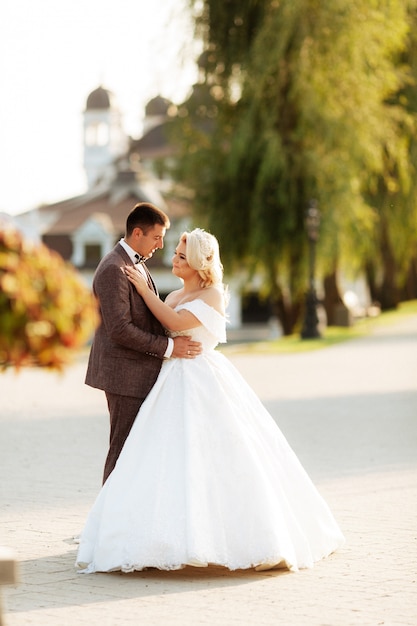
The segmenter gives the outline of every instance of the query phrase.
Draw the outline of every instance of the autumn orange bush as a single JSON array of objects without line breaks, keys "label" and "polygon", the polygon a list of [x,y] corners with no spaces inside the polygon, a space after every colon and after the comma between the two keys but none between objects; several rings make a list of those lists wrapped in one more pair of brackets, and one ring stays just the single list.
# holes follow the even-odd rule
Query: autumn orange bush
[{"label": "autumn orange bush", "polygon": [[10,367],[18,368],[25,365],[60,369],[68,362],[74,351],[85,345],[93,333],[98,321],[98,313],[95,299],[72,266],[64,261],[61,256],[41,244],[34,244],[26,240],[21,233],[11,226],[0,222],[0,368],[4,369]]}]

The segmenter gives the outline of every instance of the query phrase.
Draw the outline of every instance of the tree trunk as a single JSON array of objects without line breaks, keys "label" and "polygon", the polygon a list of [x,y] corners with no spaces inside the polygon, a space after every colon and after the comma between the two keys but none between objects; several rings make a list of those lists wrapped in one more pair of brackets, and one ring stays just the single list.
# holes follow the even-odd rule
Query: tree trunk
[{"label": "tree trunk", "polygon": [[373,303],[379,303],[380,294],[380,290],[378,288],[375,275],[375,266],[372,261],[368,260],[365,264],[364,270],[365,274],[366,281],[369,291],[372,304]]},{"label": "tree trunk", "polygon": [[341,297],[337,282],[337,273],[335,269],[331,274],[326,275],[323,282],[324,292],[324,296],[323,303],[326,314],[328,326],[345,326],[350,325],[349,320],[349,312]]},{"label": "tree trunk", "polygon": [[407,273],[406,280],[404,287],[402,291],[402,295],[401,300],[406,301],[417,299],[417,257],[415,257],[410,260],[409,268]]},{"label": "tree trunk", "polygon": [[386,224],[382,224],[381,231],[381,248],[383,268],[383,278],[380,289],[380,295],[379,300],[382,311],[396,309],[400,301],[398,285],[396,279],[397,269],[388,234],[388,230]]},{"label": "tree trunk", "polygon": [[301,311],[301,302],[292,303],[281,294],[275,299],[271,299],[271,307],[272,315],[277,318],[280,322],[284,336],[288,336],[294,333],[295,326],[299,318]]}]

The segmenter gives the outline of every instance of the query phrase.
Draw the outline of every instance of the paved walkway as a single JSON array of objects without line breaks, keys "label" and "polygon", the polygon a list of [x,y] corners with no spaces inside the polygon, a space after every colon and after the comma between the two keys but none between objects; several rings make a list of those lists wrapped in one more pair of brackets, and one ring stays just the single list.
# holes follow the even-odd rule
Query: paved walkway
[{"label": "paved walkway", "polygon": [[230,354],[231,359],[263,399],[336,516],[346,536],[346,547],[311,569],[300,572],[231,572],[188,568],[178,572],[149,571],[127,575],[113,574],[78,575],[73,568],[77,548],[70,539],[81,530],[87,513],[99,487],[107,440],[107,413],[102,393],[82,385],[86,363],[81,360],[69,368],[63,376],[39,371],[7,372],[0,376],[0,453],[2,476],[0,491],[0,544],[14,549],[19,562],[20,583],[2,588],[6,626],[128,625],[293,626],[416,626],[417,615],[417,317],[408,317],[400,324],[379,329],[373,335],[319,351],[292,355],[254,356]]}]

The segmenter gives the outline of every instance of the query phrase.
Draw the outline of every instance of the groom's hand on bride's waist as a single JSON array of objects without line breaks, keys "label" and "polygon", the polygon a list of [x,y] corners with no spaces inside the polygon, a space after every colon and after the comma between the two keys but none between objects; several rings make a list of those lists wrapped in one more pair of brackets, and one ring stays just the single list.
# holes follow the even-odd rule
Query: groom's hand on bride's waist
[{"label": "groom's hand on bride's waist", "polygon": [[193,341],[190,337],[184,336],[178,336],[173,339],[174,343],[173,353],[172,351],[171,357],[180,358],[194,358],[202,353],[202,346],[200,342]]}]

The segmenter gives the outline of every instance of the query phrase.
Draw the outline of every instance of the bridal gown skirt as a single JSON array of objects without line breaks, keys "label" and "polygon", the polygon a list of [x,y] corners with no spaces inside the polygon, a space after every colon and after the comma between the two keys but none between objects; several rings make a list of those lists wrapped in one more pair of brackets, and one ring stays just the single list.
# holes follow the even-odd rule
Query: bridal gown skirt
[{"label": "bridal gown skirt", "polygon": [[164,362],[157,382],[142,406],[114,470],[101,490],[90,512],[81,536],[76,565],[84,573],[120,570],[127,572],[151,567],[173,571],[188,565],[196,566],[220,565],[230,569],[286,567],[291,570],[309,567],[344,544],[344,538],[326,503],[319,494],[273,419],[234,366],[219,352],[210,350],[193,360],[173,359]]}]

